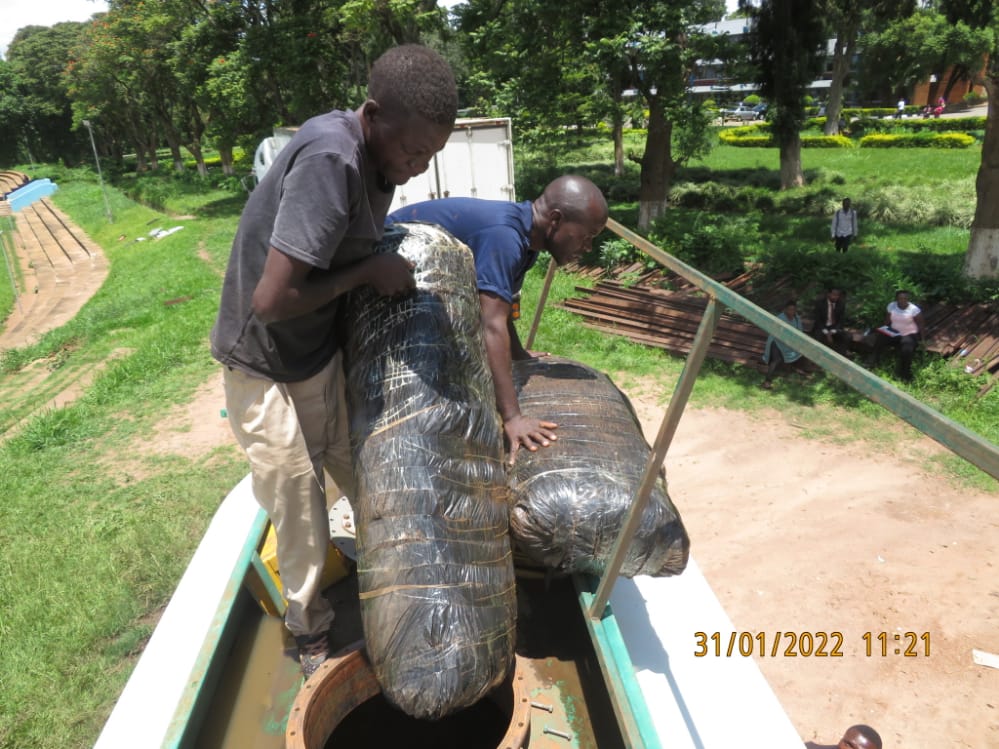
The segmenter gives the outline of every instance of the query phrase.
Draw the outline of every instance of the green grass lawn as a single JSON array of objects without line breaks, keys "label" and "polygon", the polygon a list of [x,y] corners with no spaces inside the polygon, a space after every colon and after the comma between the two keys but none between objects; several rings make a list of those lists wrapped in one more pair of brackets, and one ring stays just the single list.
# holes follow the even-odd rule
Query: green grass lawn
[{"label": "green grass lawn", "polygon": [[[973,147],[966,149],[903,148],[895,149],[826,149],[820,148],[802,149],[802,160],[805,171],[826,170],[840,174],[846,184],[858,188],[888,184],[897,185],[919,185],[965,178],[976,173],[981,159],[981,148]],[[779,170],[779,155],[776,148],[743,148],[719,144],[705,158],[690,163],[691,168],[703,166],[718,174],[749,169]]]},{"label": "green grass lawn", "polygon": [[[0,356],[0,542],[4,547],[0,592],[0,746],[16,749],[65,749],[92,744],[218,503],[246,471],[245,459],[229,444],[195,460],[149,455],[135,448],[175,405],[188,403],[197,387],[218,369],[208,353],[207,336],[217,309],[222,273],[245,194],[209,180],[163,177],[163,185],[144,177],[143,194],[153,193],[165,209],[160,211],[131,202],[115,184],[109,191],[115,222],[108,225],[97,181],[87,171],[53,170],[45,175],[61,184],[54,201],[106,250],[111,269],[105,284],[72,321],[30,346]],[[708,361],[692,395],[693,404],[745,409],[780,408],[823,438],[875,439],[892,418],[833,379],[789,380],[771,394],[758,389],[758,372]],[[583,327],[577,317],[559,309],[547,309],[534,348],[568,356],[612,374],[622,387],[653,382],[666,399],[682,367],[681,358]],[[911,393],[995,442],[999,441],[999,387],[976,399],[979,383],[941,362],[923,360]],[[806,169],[828,169],[820,181],[859,196],[927,163],[916,154],[880,150],[872,153],[805,152]],[[867,222],[863,235],[872,258],[900,255],[924,243],[947,258],[963,251],[961,229]],[[794,247],[793,239],[807,238],[807,251],[821,258],[823,216],[807,212],[798,215],[783,211],[759,212],[756,242]],[[725,147],[691,168],[686,177],[746,175],[745,169],[775,171],[777,154]],[[97,375],[75,402],[58,410],[42,408],[52,393],[29,382],[32,371],[69,375],[89,369]],[[932,154],[938,179],[972,181],[977,164],[973,154],[951,151]],[[524,289],[522,331],[526,335],[545,269],[544,261],[531,272]],[[955,458],[939,468],[961,480],[996,489],[996,483]],[[135,242],[155,226],[184,225],[184,230],[156,242]],[[579,279],[559,273],[552,292],[553,303],[571,294]],[[621,187],[621,199],[612,201],[616,218],[634,208],[626,193],[632,172],[612,187]],[[590,144],[584,154],[588,165],[605,158],[610,146]],[[560,156],[562,164],[580,164],[569,147]],[[722,223],[740,218],[736,211],[720,213]],[[120,183],[135,190],[134,179]]]}]

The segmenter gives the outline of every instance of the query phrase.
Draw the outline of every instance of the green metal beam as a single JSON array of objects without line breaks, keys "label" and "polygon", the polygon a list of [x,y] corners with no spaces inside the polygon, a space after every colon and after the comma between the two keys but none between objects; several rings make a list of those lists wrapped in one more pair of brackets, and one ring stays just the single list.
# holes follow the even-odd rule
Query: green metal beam
[{"label": "green metal beam", "polygon": [[[642,691],[637,681],[630,655],[610,606],[605,606],[598,618],[584,617],[601,670],[611,703],[626,745],[631,749],[660,749],[661,744]],[[584,612],[592,608],[594,600],[593,590],[597,582],[596,578],[574,574],[573,579],[581,607]]]},{"label": "green metal beam", "polygon": [[709,345],[721,316],[721,308],[714,299],[709,299],[692,346],[662,422],[636,495],[630,506],[623,527],[616,540],[589,613],[589,618],[600,619],[608,602],[613,586],[624,560],[632,538],[643,518],[643,514],[685,407],[708,350]]},{"label": "green metal beam", "polygon": [[254,556],[259,557],[258,548],[268,525],[268,519],[264,510],[260,509],[251,527],[215,612],[210,627],[192,670],[187,688],[181,698],[162,745],[163,749],[183,749],[192,746],[209,704],[212,691],[220,676],[221,662],[227,651],[226,645],[232,642],[238,623],[233,615],[237,608],[237,596],[244,595],[243,590],[246,573],[252,568]]}]

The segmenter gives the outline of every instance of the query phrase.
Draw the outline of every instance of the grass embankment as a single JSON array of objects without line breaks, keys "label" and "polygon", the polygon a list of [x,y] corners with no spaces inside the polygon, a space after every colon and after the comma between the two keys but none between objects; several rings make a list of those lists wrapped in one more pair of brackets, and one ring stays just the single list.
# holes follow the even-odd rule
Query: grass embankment
[{"label": "grass embankment", "polygon": [[[4,574],[0,576],[0,675],[0,745],[7,747],[90,747],[130,672],[132,664],[221,498],[245,472],[244,458],[227,445],[193,462],[138,448],[173,406],[184,403],[215,368],[206,348],[206,334],[217,308],[219,281],[236,215],[179,222],[134,204],[112,190],[115,224],[108,225],[97,185],[61,173],[56,202],[106,250],[112,268],[103,287],[70,323],[48,334],[33,346],[3,353],[0,386],[3,397],[0,454],[0,543],[3,547]],[[50,371],[71,382],[90,370],[94,378],[73,403],[57,410],[43,407],[52,394],[42,375]],[[158,241],[133,241],[164,225],[185,224],[185,230]],[[203,418],[220,418],[217,410]]]},{"label": "grass embankment", "polygon": [[24,292],[23,275],[14,255],[13,238],[13,233],[15,225],[13,216],[0,217],[0,253],[4,256],[3,267],[0,271],[0,320],[6,319],[15,307],[17,296]]},{"label": "grass embankment", "polygon": [[[244,195],[212,189],[206,182],[163,176],[157,199],[175,218],[132,203],[117,189],[110,189],[115,222],[108,225],[96,180],[81,173],[48,172],[61,186],[54,200],[106,250],[112,267],[104,287],[71,322],[27,348],[5,353],[0,361],[0,498],[0,540],[4,549],[0,593],[0,746],[39,749],[91,746],[124,683],[133,663],[221,498],[247,470],[242,456],[229,444],[194,460],[139,449],[173,407],[188,402],[196,388],[216,370],[207,350],[207,337],[217,306],[221,278]],[[745,409],[780,408],[818,435],[835,439],[880,438],[892,417],[831,379],[787,380],[773,392],[759,391],[759,373],[708,361],[693,393],[693,404]],[[613,375],[624,389],[653,382],[665,400],[683,365],[679,358],[583,327],[577,317],[558,309],[547,310],[534,347],[578,359]],[[976,401],[977,382],[941,364],[923,363],[911,392],[993,441],[999,441],[999,389]],[[700,168],[721,177],[752,167],[772,183],[776,154],[745,149],[719,149]],[[872,171],[893,179],[892,152],[877,151],[868,166],[842,161],[855,155],[834,154],[844,177],[825,180],[858,198],[857,185]],[[70,383],[86,370],[95,375],[71,405],[46,411],[53,377]],[[637,179],[631,170],[621,181],[601,180],[613,197],[612,215],[626,222],[635,205],[629,185]],[[822,259],[833,251],[819,231],[827,222],[819,210],[794,219],[815,227],[807,251]],[[523,330],[525,336],[547,263],[541,261],[525,283]],[[594,174],[607,174],[604,146],[588,154],[560,153],[560,164],[592,164]],[[918,242],[935,230],[885,223],[885,234]],[[545,176],[525,157],[520,198],[536,196],[529,180]],[[578,280],[559,273],[551,296],[553,302],[570,295]],[[973,179],[973,160],[951,162],[947,179]],[[158,241],[135,242],[155,227],[185,226],[183,230]],[[996,488],[960,460],[944,467]],[[760,242],[790,245],[805,228]],[[938,155],[966,160],[964,151]],[[794,215],[778,205],[774,217]],[[949,253],[964,252],[956,239]],[[893,256],[894,248],[870,250]],[[202,418],[220,418],[216,408]]]}]

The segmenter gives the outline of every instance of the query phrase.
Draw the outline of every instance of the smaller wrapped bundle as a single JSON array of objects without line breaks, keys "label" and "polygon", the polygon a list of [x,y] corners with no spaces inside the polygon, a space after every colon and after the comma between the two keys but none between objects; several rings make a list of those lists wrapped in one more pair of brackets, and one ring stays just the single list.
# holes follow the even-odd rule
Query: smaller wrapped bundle
[{"label": "smaller wrapped bundle", "polygon": [[[511,531],[517,550],[538,565],[561,572],[602,574],[642,479],[651,452],[630,402],[606,375],[576,362],[554,356],[514,362],[513,372],[522,414],[556,422],[558,439],[552,446],[535,452],[519,451],[509,479],[512,494]],[[652,489],[648,504],[625,557],[620,573],[628,577],[639,575],[664,576],[679,574],[686,567],[690,542],[678,512],[668,496],[664,480],[660,477]]]},{"label": "smaller wrapped bundle", "polygon": [[512,666],[516,619],[515,583],[509,535],[508,499],[501,428],[483,343],[472,252],[440,227],[411,224],[387,234],[375,251],[397,252],[416,264],[416,292],[401,301],[381,298],[366,286],[351,295],[350,329],[345,346],[345,369],[355,465],[358,585],[367,653],[385,698],[412,717],[437,719],[475,703],[503,680]]}]

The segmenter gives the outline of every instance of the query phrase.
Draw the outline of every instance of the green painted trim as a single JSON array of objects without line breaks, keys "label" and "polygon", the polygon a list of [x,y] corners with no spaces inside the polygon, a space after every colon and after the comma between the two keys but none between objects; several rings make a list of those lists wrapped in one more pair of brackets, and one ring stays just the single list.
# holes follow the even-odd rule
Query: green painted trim
[{"label": "green painted trim", "polygon": [[255,552],[251,559],[251,566],[265,592],[268,596],[278,615],[283,616],[287,607],[286,602],[281,592],[263,561],[259,552]]},{"label": "green painted trim", "polygon": [[661,744],[641,689],[635,676],[634,669],[628,650],[609,604],[605,607],[603,616],[599,619],[591,618],[589,614],[595,598],[594,591],[597,586],[598,579],[573,574],[573,581],[577,591],[581,608],[604,679],[606,687],[626,745],[631,749],[661,749]]},{"label": "green painted trim", "polygon": [[189,677],[189,681],[161,745],[165,749],[181,749],[192,746],[217,680],[221,666],[218,656],[226,651],[220,645],[232,639],[238,621],[232,615],[236,608],[237,599],[243,589],[244,581],[267,527],[268,519],[266,512],[260,509],[248,533],[218,605],[207,635]]}]

